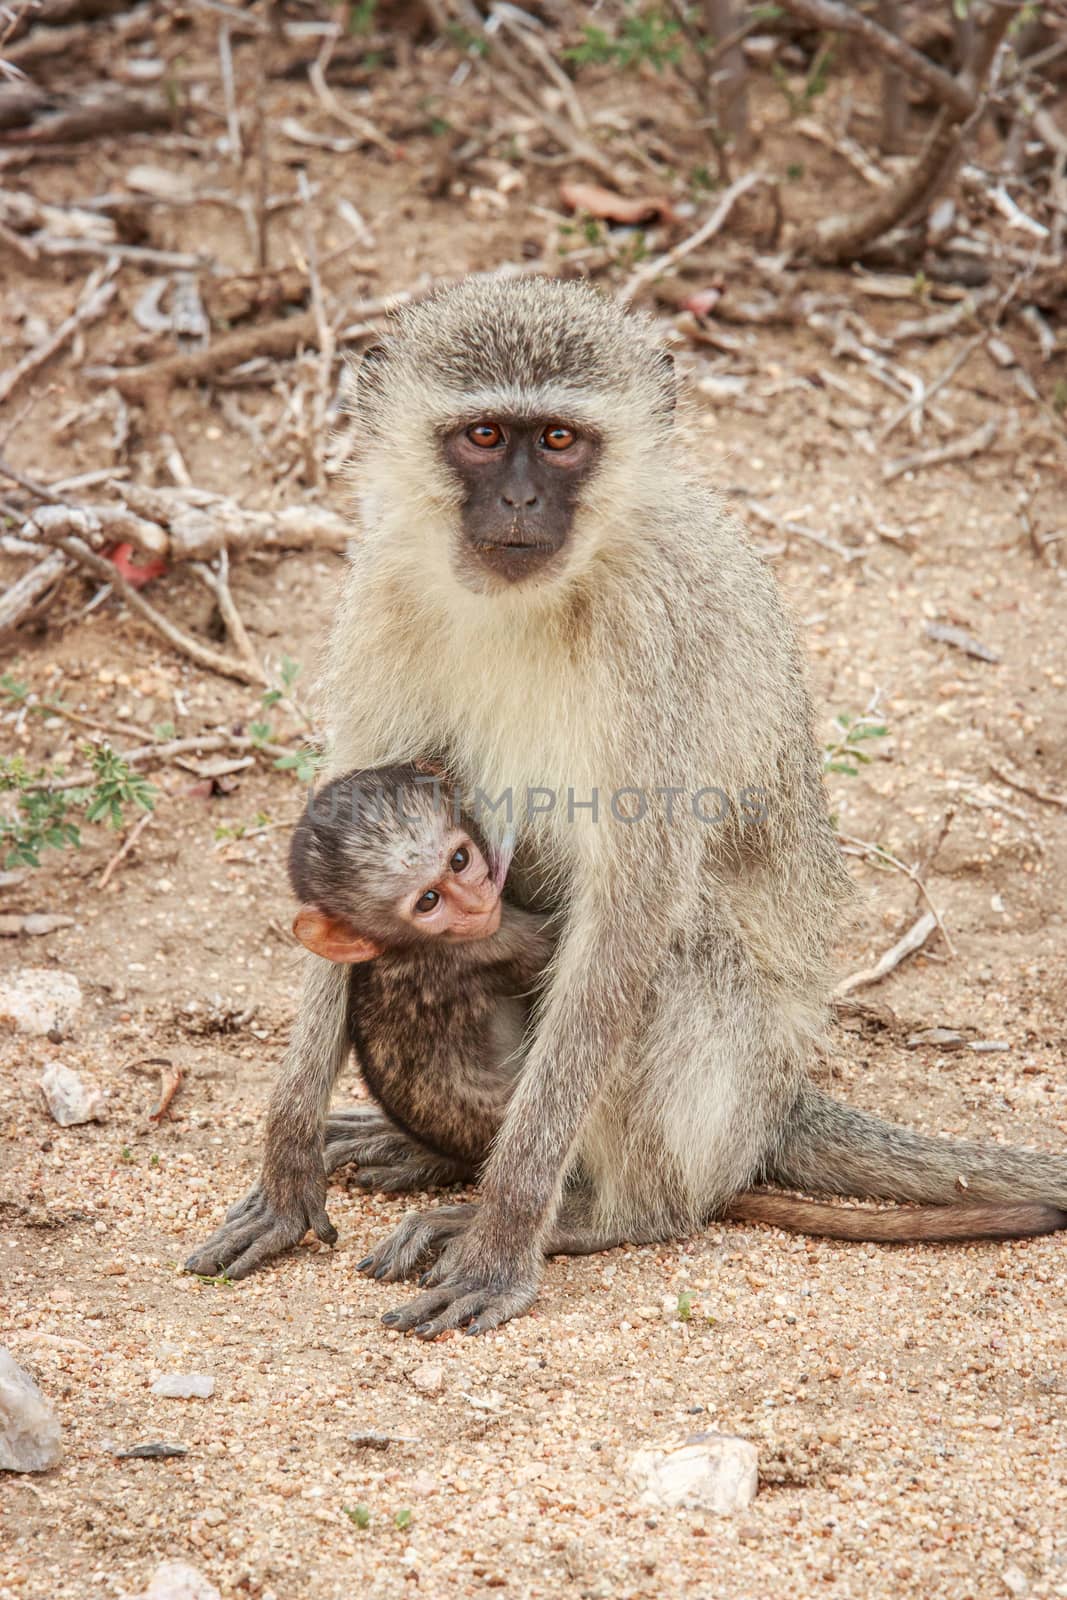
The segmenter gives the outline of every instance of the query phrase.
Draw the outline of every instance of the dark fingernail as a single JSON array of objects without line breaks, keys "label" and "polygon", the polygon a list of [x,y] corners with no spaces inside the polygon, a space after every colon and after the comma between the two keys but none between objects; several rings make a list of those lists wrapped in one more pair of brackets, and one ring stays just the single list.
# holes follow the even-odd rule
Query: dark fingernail
[{"label": "dark fingernail", "polygon": [[386,1276],[389,1270],[387,1265],[380,1266],[374,1271],[373,1275],[376,1280],[380,1280]]},{"label": "dark fingernail", "polygon": [[433,1323],[428,1321],[417,1326],[414,1331],[418,1336],[426,1336],[432,1329]]},{"label": "dark fingernail", "polygon": [[385,1313],[381,1318],[381,1322],[390,1327],[400,1321],[400,1314],[395,1312]]},{"label": "dark fingernail", "polygon": [[430,1271],[428,1270],[419,1275],[418,1282],[419,1286],[424,1286],[428,1284],[430,1277]]},{"label": "dark fingernail", "polygon": [[374,1259],[373,1255],[368,1255],[356,1264],[356,1271],[366,1271],[372,1264]]},{"label": "dark fingernail", "polygon": [[482,1331],[479,1324],[477,1322],[473,1322],[466,1327],[463,1331],[465,1335],[477,1335]]}]

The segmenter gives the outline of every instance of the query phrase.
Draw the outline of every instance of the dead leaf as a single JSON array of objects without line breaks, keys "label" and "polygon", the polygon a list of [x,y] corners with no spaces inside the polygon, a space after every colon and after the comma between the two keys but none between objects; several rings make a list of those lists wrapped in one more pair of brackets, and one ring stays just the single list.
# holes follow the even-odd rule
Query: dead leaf
[{"label": "dead leaf", "polygon": [[560,187],[560,197],[565,207],[576,212],[586,212],[599,219],[622,224],[633,225],[658,221],[673,221],[676,216],[669,198],[648,196],[629,198],[601,186],[583,183],[564,182]]}]

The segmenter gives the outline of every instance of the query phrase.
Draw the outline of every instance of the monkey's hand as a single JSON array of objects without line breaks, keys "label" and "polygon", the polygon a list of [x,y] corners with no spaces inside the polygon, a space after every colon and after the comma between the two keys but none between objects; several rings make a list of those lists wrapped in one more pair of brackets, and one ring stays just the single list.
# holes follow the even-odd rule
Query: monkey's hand
[{"label": "monkey's hand", "polygon": [[[445,1331],[461,1327],[470,1335],[485,1333],[529,1309],[536,1297],[544,1261],[539,1248],[503,1260],[484,1236],[485,1211],[478,1207],[478,1216],[449,1242],[419,1282],[430,1286],[404,1309],[386,1313],[382,1319],[386,1326],[402,1332],[412,1330],[423,1340],[433,1339]],[[434,1214],[415,1220],[427,1224]]]},{"label": "monkey's hand", "polygon": [[289,1147],[283,1169],[265,1170],[262,1181],[227,1212],[225,1223],[184,1263],[187,1272],[208,1276],[224,1274],[234,1280],[243,1279],[267,1261],[298,1243],[310,1228],[323,1243],[333,1244],[338,1236],[325,1211],[326,1177],[321,1150],[295,1150]]},{"label": "monkey's hand", "polygon": [[340,1167],[351,1164],[357,1167],[352,1180],[361,1188],[388,1193],[435,1188],[466,1181],[473,1173],[452,1160],[435,1154],[401,1131],[375,1106],[360,1106],[330,1114],[326,1123],[324,1157],[326,1173],[330,1174]]},{"label": "monkey's hand", "polygon": [[449,1244],[467,1231],[480,1209],[477,1204],[464,1204],[440,1207],[430,1212],[409,1212],[398,1227],[377,1246],[372,1253],[357,1263],[357,1270],[379,1280],[398,1281],[414,1276],[420,1268],[427,1269]]}]

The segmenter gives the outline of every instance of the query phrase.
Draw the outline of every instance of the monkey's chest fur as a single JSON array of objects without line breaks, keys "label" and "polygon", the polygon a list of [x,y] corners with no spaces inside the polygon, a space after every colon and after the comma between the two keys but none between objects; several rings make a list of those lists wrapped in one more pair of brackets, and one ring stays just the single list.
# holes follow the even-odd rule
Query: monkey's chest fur
[{"label": "monkey's chest fur", "polygon": [[529,975],[507,960],[468,968],[457,945],[418,953],[387,952],[376,960],[350,968],[348,1007],[349,1036],[362,1074],[371,1095],[398,1126],[435,1152],[479,1169],[499,1127],[519,1070],[532,1002]]}]

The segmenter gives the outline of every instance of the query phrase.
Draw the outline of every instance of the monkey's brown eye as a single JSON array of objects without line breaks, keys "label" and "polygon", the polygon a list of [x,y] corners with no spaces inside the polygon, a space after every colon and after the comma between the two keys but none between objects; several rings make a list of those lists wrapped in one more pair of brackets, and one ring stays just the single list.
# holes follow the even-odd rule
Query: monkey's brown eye
[{"label": "monkey's brown eye", "polygon": [[464,847],[459,847],[453,854],[450,860],[450,866],[452,871],[457,874],[463,871],[468,865],[470,861],[470,856],[468,850]]},{"label": "monkey's brown eye", "polygon": [[576,442],[576,434],[572,429],[559,425],[546,428],[540,441],[544,447],[553,451],[561,451],[569,448]]},{"label": "monkey's brown eye", "polygon": [[495,423],[487,422],[473,425],[466,430],[466,436],[470,442],[483,449],[492,449],[502,442],[502,429]]},{"label": "monkey's brown eye", "polygon": [[425,892],[414,905],[415,914],[427,914],[435,909],[440,900],[440,895],[438,891],[431,889]]}]

